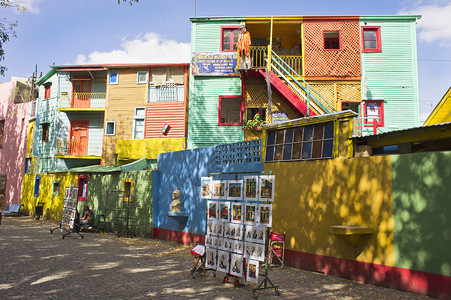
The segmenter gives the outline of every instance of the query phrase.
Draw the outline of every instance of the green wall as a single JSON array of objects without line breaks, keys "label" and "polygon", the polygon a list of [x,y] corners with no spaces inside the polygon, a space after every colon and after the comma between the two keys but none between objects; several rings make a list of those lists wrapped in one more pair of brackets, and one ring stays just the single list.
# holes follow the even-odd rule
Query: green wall
[{"label": "green wall", "polygon": [[[106,218],[106,229],[122,233],[126,232],[127,211],[128,209],[129,225],[129,231],[138,236],[152,236],[153,226],[153,171],[147,170],[145,171],[122,172],[102,173],[92,173],[88,174],[88,198],[87,203],[96,214],[105,214]],[[123,202],[122,193],[118,192],[123,190],[123,178],[129,178],[133,179],[133,202]],[[85,202],[79,202],[79,210],[82,211]]]},{"label": "green wall", "polygon": [[[375,16],[371,17],[360,17],[360,26],[381,26],[381,38],[382,52],[372,53],[362,53],[362,99],[375,100],[384,100],[384,106],[385,124],[381,129],[383,132],[420,126],[418,76],[416,42],[416,16],[398,16],[382,17]],[[365,95],[364,85],[367,85],[367,94]]]},{"label": "green wall", "polygon": [[451,208],[451,187],[450,183],[451,173],[451,152],[429,152],[391,156],[392,166],[392,172],[394,227],[394,250],[395,266],[398,267],[428,272],[447,276],[451,276],[451,220],[450,216]]},{"label": "green wall", "polygon": [[[219,96],[228,95],[242,95],[241,78],[237,77],[223,76],[225,77],[193,76],[191,73],[190,78],[188,136],[188,148],[194,148],[205,147],[220,144],[238,142],[244,140],[244,133],[241,126],[218,126]],[[192,32],[191,41],[192,53],[197,52],[219,52],[221,39],[221,26],[228,25],[240,25],[242,21],[235,19],[220,20],[216,22],[196,22],[192,20]]]}]

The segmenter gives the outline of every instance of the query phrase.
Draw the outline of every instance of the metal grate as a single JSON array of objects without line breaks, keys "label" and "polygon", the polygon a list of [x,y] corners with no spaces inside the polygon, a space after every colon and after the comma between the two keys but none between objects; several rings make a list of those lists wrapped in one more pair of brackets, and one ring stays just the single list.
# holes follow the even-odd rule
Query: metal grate
[{"label": "metal grate", "polygon": [[248,163],[261,162],[261,140],[259,139],[257,140],[247,141],[229,144],[219,145],[215,146],[215,159],[216,165],[228,165]]}]

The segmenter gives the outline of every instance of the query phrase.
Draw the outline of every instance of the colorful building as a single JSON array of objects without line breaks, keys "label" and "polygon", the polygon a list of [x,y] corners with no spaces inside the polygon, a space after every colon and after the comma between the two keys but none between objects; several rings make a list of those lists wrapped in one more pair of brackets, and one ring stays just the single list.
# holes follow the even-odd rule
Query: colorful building
[{"label": "colorful building", "polygon": [[[192,18],[192,69],[190,83],[190,103],[188,147],[193,148],[252,139],[260,135],[242,130],[243,125],[258,112],[269,123],[350,109],[360,114],[355,131],[360,135],[419,126],[418,74],[416,64],[416,46],[415,25],[420,16],[385,16],[375,17],[353,16],[297,16],[293,17],[238,17]],[[236,45],[241,25],[245,25],[251,36],[252,45],[250,49],[252,60],[252,69],[236,69],[237,62]],[[403,32],[401,40],[395,36],[398,32]],[[396,117],[400,112],[403,116],[402,120]]]},{"label": "colorful building", "polygon": [[31,93],[32,89],[25,79],[17,78],[12,78],[12,82],[0,83],[0,192],[4,197],[4,202],[0,204],[0,208],[14,204],[18,204],[22,201],[20,197],[25,166],[25,154],[27,147],[27,133],[30,105],[30,100],[34,97]]},{"label": "colorful building", "polygon": [[423,126],[427,126],[437,124],[451,122],[451,87],[445,94],[436,106],[427,119],[423,125]]}]

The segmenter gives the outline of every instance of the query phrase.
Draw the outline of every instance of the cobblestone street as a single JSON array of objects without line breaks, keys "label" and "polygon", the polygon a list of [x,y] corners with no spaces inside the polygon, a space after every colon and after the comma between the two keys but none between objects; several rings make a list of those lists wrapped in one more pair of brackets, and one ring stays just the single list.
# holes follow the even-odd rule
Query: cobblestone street
[{"label": "cobblestone street", "polygon": [[[194,260],[189,254],[190,247],[159,240],[131,239],[121,238],[108,234],[84,233],[84,239],[71,235],[62,240],[60,230],[56,230],[51,235],[49,231],[55,224],[32,220],[28,217],[4,218],[0,227],[0,299],[78,299],[82,298],[103,299],[252,299],[253,284],[236,288],[231,284],[222,283],[223,274],[218,272],[216,277],[210,272],[205,276],[197,276],[193,279],[190,273]],[[285,267],[281,270],[270,271],[270,279],[280,287],[281,294],[278,298],[272,290],[258,292],[259,299],[431,299],[420,295],[360,283],[339,278],[291,268]]]}]

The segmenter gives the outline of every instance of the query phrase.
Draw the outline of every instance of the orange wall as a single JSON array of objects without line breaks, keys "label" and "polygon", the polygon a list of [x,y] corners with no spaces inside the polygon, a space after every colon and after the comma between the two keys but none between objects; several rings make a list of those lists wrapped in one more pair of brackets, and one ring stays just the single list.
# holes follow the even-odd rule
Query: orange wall
[{"label": "orange wall", "polygon": [[[184,137],[186,136],[185,125],[185,121],[186,111],[184,102],[180,101],[178,102],[162,102],[148,103],[146,111],[145,134],[145,138],[169,138]],[[166,122],[170,127],[165,136],[161,131],[162,127]]]}]

